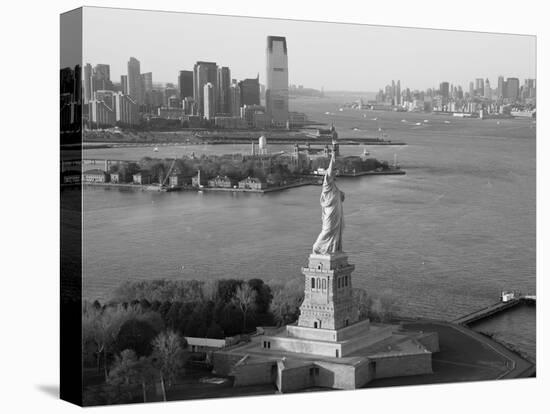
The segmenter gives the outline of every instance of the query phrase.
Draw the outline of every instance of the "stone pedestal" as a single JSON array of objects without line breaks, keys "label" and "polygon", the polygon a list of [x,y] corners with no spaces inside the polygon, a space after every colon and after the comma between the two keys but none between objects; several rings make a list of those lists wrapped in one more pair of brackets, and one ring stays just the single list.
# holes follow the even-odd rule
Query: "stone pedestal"
[{"label": "stone pedestal", "polygon": [[358,311],[353,299],[352,283],[351,274],[356,266],[348,263],[348,256],[343,252],[324,255],[310,254],[307,267],[301,268],[305,278],[304,300],[300,308],[300,314],[298,326],[319,329],[337,330],[354,324],[358,319]]}]

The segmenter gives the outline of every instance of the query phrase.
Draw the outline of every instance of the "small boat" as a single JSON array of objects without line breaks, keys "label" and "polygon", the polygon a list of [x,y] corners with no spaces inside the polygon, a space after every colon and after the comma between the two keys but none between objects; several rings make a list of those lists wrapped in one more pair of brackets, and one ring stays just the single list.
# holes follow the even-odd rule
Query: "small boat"
[{"label": "small boat", "polygon": [[343,112],[343,108],[339,108],[339,111],[342,112]]},{"label": "small boat", "polygon": [[418,122],[414,124],[417,126],[423,125],[421,124],[423,123]]},{"label": "small boat", "polygon": [[427,120],[422,121],[425,123],[426,123],[430,122]]},{"label": "small boat", "polygon": [[158,147],[156,147],[152,150],[155,152],[158,152],[159,151]]},{"label": "small boat", "polygon": [[449,124],[450,124],[450,121],[445,120],[444,123]]}]

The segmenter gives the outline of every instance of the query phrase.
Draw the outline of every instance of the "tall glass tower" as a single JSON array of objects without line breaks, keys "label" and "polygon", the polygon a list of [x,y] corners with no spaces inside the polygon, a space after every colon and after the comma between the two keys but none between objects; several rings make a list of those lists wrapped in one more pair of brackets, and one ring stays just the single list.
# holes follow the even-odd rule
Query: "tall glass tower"
[{"label": "tall glass tower", "polygon": [[286,127],[289,118],[288,97],[288,62],[286,38],[277,36],[267,36],[266,61],[266,79],[267,83],[266,92],[266,108],[267,114],[272,126],[279,127]]}]

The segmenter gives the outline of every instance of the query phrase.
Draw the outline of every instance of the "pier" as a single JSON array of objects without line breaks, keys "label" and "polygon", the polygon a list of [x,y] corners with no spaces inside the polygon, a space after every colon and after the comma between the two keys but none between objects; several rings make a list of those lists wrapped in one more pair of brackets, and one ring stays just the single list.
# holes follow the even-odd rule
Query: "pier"
[{"label": "pier", "polygon": [[514,296],[506,300],[501,299],[501,301],[487,307],[463,316],[459,318],[452,321],[453,323],[466,326],[473,323],[505,310],[526,302],[531,303],[536,302],[536,295],[517,295],[519,296]]}]

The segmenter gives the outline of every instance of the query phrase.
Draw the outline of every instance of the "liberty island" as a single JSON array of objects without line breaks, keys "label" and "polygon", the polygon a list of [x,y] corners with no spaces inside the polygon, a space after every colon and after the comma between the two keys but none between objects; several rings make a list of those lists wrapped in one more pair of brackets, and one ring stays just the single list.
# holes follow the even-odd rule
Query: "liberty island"
[{"label": "liberty island", "polygon": [[320,202],[322,209],[322,229],[314,245],[306,267],[301,268],[304,278],[304,298],[297,323],[277,328],[260,328],[249,343],[213,353],[213,373],[234,377],[234,386],[269,384],[275,384],[279,392],[289,392],[316,386],[340,389],[353,389],[361,387],[375,379],[427,374],[432,374],[432,354],[439,351],[438,333],[405,331],[395,325],[371,323],[369,319],[359,320],[359,313],[353,297],[352,276],[355,266],[349,263],[347,254],[342,250],[344,193],[336,186],[334,169],[335,157],[334,152],[324,178]]}]

